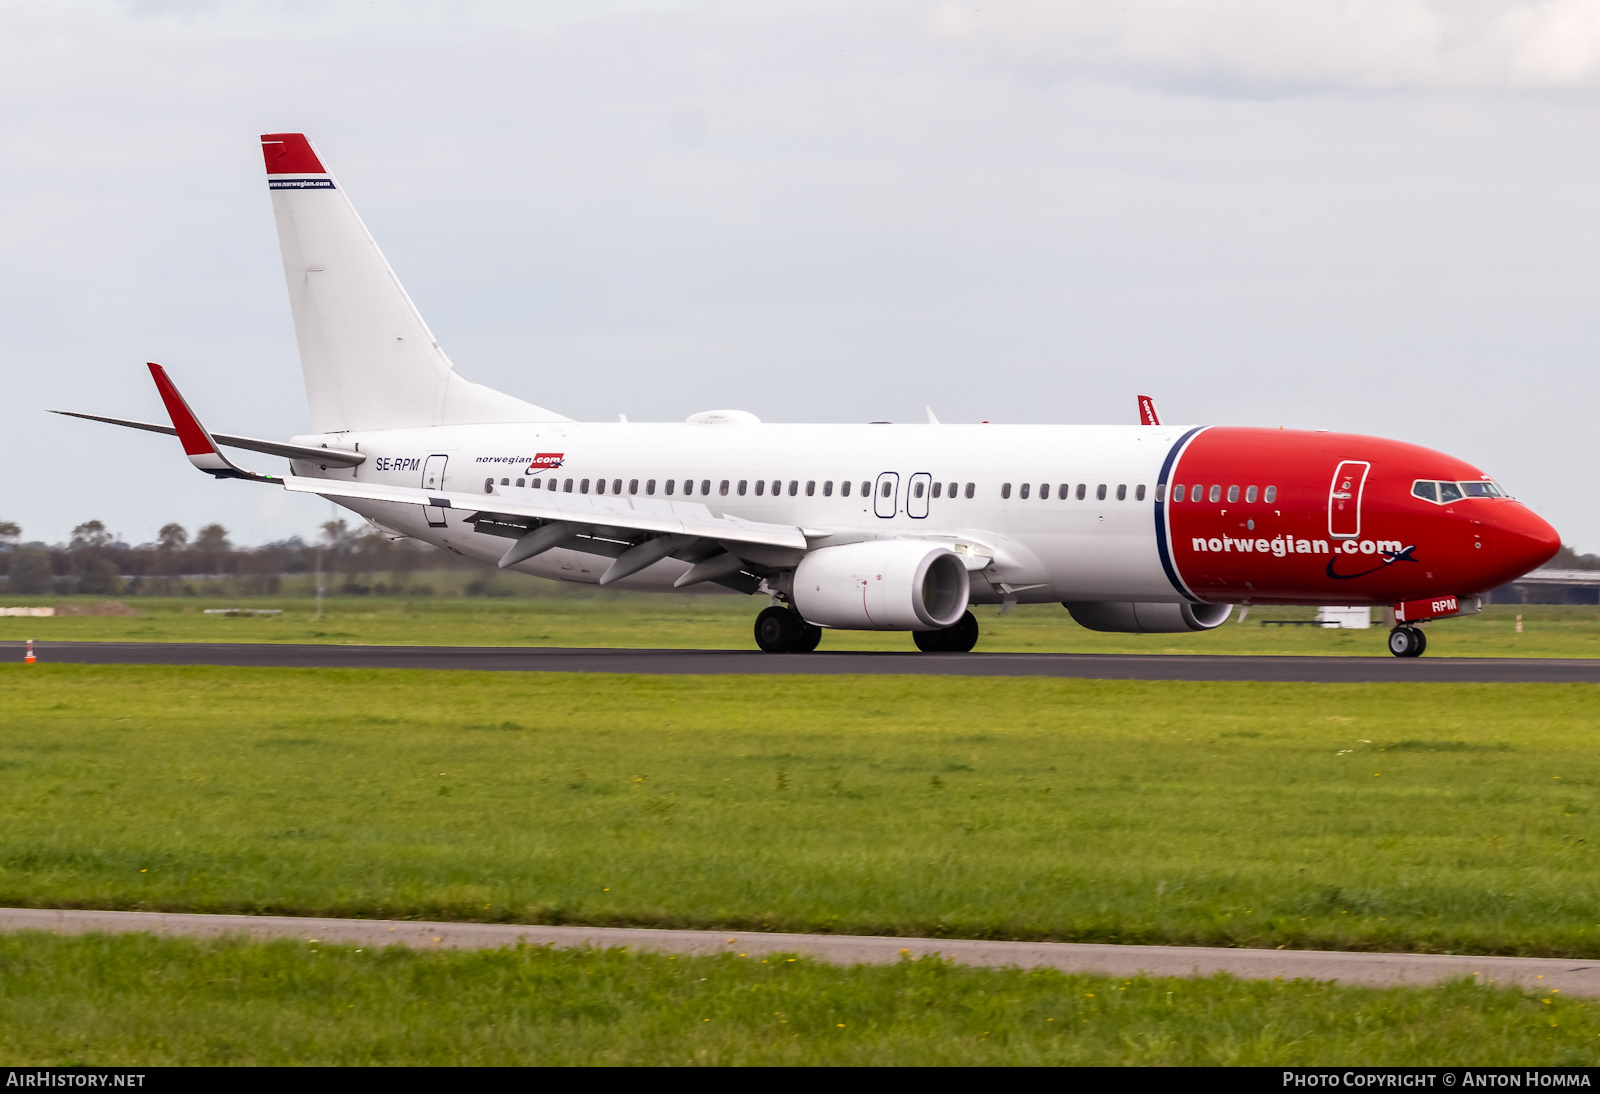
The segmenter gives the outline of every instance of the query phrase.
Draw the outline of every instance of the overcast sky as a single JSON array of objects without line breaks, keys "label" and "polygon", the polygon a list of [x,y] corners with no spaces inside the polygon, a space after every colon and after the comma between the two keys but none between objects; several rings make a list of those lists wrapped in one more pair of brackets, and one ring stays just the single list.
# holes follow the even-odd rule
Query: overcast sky
[{"label": "overcast sky", "polygon": [[[257,134],[298,129],[313,137],[461,373],[580,419],[678,420],[700,409],[743,407],[770,421],[921,421],[927,403],[946,421],[1135,422],[1135,394],[1153,394],[1167,421],[1325,428],[1409,439],[1475,461],[1554,523],[1579,550],[1600,551],[1600,516],[1589,478],[1600,379],[1600,0],[1300,0],[963,3],[325,3],[0,3],[0,452],[7,467],[0,508],[31,539],[57,541],[91,517],[138,544],[165,522],[223,522],[241,543],[312,534],[329,503],[195,473],[170,439],[46,415],[47,407],[162,420],[143,361],[163,362],[212,429],[273,438],[307,431],[308,421]],[[245,465],[281,471],[282,460],[250,455]]]}]

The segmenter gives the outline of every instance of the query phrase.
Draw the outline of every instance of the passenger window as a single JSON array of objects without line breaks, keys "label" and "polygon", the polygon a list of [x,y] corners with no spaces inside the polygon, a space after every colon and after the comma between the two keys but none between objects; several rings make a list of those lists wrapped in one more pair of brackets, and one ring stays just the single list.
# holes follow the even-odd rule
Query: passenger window
[{"label": "passenger window", "polygon": [[966,484],[965,491],[965,496],[968,500],[974,498],[975,494],[975,483],[970,482]]},{"label": "passenger window", "polygon": [[526,480],[522,478],[518,478],[515,483],[516,486],[520,488],[525,486]]},{"label": "passenger window", "polygon": [[645,491],[647,495],[654,495],[657,483],[653,480],[647,480]]},{"label": "passenger window", "polygon": [[1264,499],[1265,503],[1270,504],[1275,502],[1277,492],[1275,486],[1269,486],[1265,488]]},{"label": "passenger window", "polygon": [[665,480],[664,488],[664,492],[666,495],[670,496],[675,492],[676,480],[670,480]]},{"label": "passenger window", "polygon": [[924,493],[924,483],[920,481],[915,483],[913,490],[914,496],[919,499],[923,497]]},{"label": "passenger window", "polygon": [[631,479],[629,483],[628,493],[631,495],[637,495],[639,490],[639,480],[635,479]]},{"label": "passenger window", "polygon": [[580,481],[579,493],[586,494],[589,492],[590,484],[590,479],[585,478]]},{"label": "passenger window", "polygon": [[756,496],[764,496],[766,484],[765,480],[756,480],[755,489]]},{"label": "passenger window", "polygon": [[1010,497],[1012,488],[1010,483],[1003,483],[1001,491],[1001,495],[1002,499],[1009,499]]},{"label": "passenger window", "polygon": [[1184,502],[1185,492],[1185,487],[1181,484],[1173,485],[1172,496],[1172,503],[1178,503]]},{"label": "passenger window", "polygon": [[826,480],[823,485],[823,497],[831,497],[833,493],[834,484],[832,480]]},{"label": "passenger window", "polygon": [[493,493],[494,481],[492,477],[485,480],[485,493]]},{"label": "passenger window", "polygon": [[1127,489],[1126,484],[1119,484],[1117,488],[1116,495],[1118,501],[1126,501]]},{"label": "passenger window", "polygon": [[1247,488],[1245,495],[1246,502],[1251,504],[1255,503],[1257,499],[1258,489],[1254,484]]},{"label": "passenger window", "polygon": [[684,480],[683,485],[683,491],[686,496],[692,496],[694,489],[694,485],[693,480]]},{"label": "passenger window", "polygon": [[958,492],[958,484],[954,482],[948,483],[948,497],[951,499],[956,499]]},{"label": "passenger window", "polygon": [[602,479],[596,480],[596,493],[602,495],[606,493],[606,480]]},{"label": "passenger window", "polygon": [[1136,486],[1135,501],[1143,501],[1145,498],[1146,488],[1144,484],[1140,484]]},{"label": "passenger window", "polygon": [[816,482],[812,480],[807,481],[805,490],[806,496],[811,497],[815,495]]},{"label": "passenger window", "polygon": [[1155,500],[1158,502],[1164,502],[1166,498],[1166,491],[1165,484],[1157,484],[1155,494]]},{"label": "passenger window", "polygon": [[563,492],[569,493],[573,492],[574,480],[570,478],[564,480],[563,487]]},{"label": "passenger window", "polygon": [[1209,492],[1209,502],[1216,503],[1221,500],[1221,493],[1222,489],[1220,485],[1212,485]]},{"label": "passenger window", "polygon": [[864,480],[861,484],[861,488],[860,493],[863,498],[867,497],[870,494],[871,488],[870,482]]},{"label": "passenger window", "polygon": [[543,481],[537,478],[533,478],[530,482],[530,487],[533,489],[541,489]]},{"label": "passenger window", "polygon": [[798,480],[791,480],[789,484],[789,490],[788,492],[791,497],[797,496],[798,492]]},{"label": "passenger window", "polygon": [[1438,488],[1436,482],[1426,481],[1419,481],[1414,483],[1412,494],[1417,497],[1434,503],[1438,503]]},{"label": "passenger window", "polygon": [[1031,484],[1024,482],[1020,488],[1020,498],[1025,500],[1029,497]]},{"label": "passenger window", "polygon": [[745,496],[747,492],[747,488],[748,480],[740,480],[737,486],[737,492],[738,496]]},{"label": "passenger window", "polygon": [[702,495],[709,495],[711,490],[711,480],[702,480],[700,487],[700,491]]},{"label": "passenger window", "polygon": [[505,486],[509,485],[509,478],[502,478],[500,481],[500,485]]},{"label": "passenger window", "polygon": [[943,483],[938,482],[932,483],[931,496],[936,499],[941,496]]},{"label": "passenger window", "polygon": [[1096,492],[1096,499],[1102,501],[1106,499],[1107,493],[1107,488],[1106,484],[1098,484]]},{"label": "passenger window", "polygon": [[612,493],[615,494],[621,494],[622,481],[620,478],[613,480]]},{"label": "passenger window", "polygon": [[852,485],[850,481],[841,481],[840,486],[840,495],[843,497],[849,497],[851,493],[851,487]]},{"label": "passenger window", "polygon": [[1230,485],[1227,492],[1227,499],[1229,503],[1236,503],[1239,499],[1239,487],[1236,485]]},{"label": "passenger window", "polygon": [[1069,497],[1070,491],[1070,484],[1063,483],[1058,486],[1058,499],[1065,500]]},{"label": "passenger window", "polygon": [[1438,484],[1440,488],[1440,503],[1447,503],[1460,500],[1462,496],[1459,488],[1456,483],[1448,482],[1442,482]]},{"label": "passenger window", "polygon": [[1047,500],[1050,496],[1050,488],[1049,484],[1041,484],[1039,490],[1039,497],[1043,500]]},{"label": "passenger window", "polygon": [[729,480],[721,480],[719,487],[719,496],[727,496],[729,492],[730,486]]},{"label": "passenger window", "polygon": [[1081,483],[1077,485],[1076,492],[1076,500],[1083,500],[1086,498],[1087,484]]}]

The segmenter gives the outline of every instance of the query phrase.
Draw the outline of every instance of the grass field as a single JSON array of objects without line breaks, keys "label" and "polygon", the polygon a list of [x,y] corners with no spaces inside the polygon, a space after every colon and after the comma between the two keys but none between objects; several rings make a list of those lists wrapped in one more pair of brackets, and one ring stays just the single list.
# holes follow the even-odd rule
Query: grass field
[{"label": "grass field", "polygon": [[882,677],[643,677],[498,673],[0,665],[0,904],[372,916],[1109,941],[1600,956],[1595,687],[1580,685],[1272,685]]},{"label": "grass field", "polygon": [[703,957],[529,948],[472,953],[358,949],[294,943],[199,942],[126,935],[70,938],[28,933],[0,936],[0,1058],[12,1065],[331,1064],[888,1064],[1587,1065],[1595,1062],[1600,1041],[1600,1003],[1455,983],[1428,989],[1360,989],[1299,982],[1246,982],[1226,978],[1116,980],[1056,973],[962,968],[934,960],[841,969],[805,960]]},{"label": "grass field", "polygon": [[[765,599],[736,596],[673,596],[574,590],[566,595],[538,597],[328,598],[321,619],[308,598],[134,598],[123,602],[137,615],[84,614],[48,618],[0,617],[0,640],[228,641],[754,649],[751,626]],[[978,650],[1040,652],[1387,655],[1381,625],[1366,631],[1327,630],[1306,626],[1261,626],[1260,619],[1312,618],[1313,609],[1256,608],[1242,625],[1234,621],[1207,633],[1166,635],[1101,634],[1080,628],[1059,605],[1020,606],[1005,616],[993,607],[975,609],[983,631]],[[1600,607],[1492,606],[1476,617],[1430,624],[1428,656],[1600,657]],[[914,650],[910,634],[905,633],[825,632],[822,650]],[[93,612],[95,598],[8,598],[15,605],[62,605]],[[230,606],[283,609],[280,616],[230,617],[204,614],[204,609]],[[1517,616],[1523,617],[1524,632],[1515,632]]]}]

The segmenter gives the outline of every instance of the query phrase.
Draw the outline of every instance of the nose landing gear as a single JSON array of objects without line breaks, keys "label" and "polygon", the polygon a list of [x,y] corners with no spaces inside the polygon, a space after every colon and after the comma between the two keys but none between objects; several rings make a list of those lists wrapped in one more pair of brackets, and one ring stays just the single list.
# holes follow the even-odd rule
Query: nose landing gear
[{"label": "nose landing gear", "polygon": [[812,652],[818,647],[822,634],[821,628],[808,623],[795,611],[787,607],[774,605],[763,610],[755,620],[754,633],[758,647],[765,652]]},{"label": "nose landing gear", "polygon": [[1423,653],[1427,643],[1426,636],[1420,628],[1402,625],[1392,630],[1388,639],[1389,652],[1398,657],[1417,657]]}]

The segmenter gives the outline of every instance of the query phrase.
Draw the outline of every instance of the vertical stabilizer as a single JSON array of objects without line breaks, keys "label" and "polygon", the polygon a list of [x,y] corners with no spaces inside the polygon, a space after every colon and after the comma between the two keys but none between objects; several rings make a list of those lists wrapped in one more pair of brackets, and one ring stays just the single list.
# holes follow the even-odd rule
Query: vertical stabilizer
[{"label": "vertical stabilizer", "polygon": [[488,423],[568,420],[562,416],[462,378],[454,370],[352,206],[304,134],[263,134],[262,145],[314,431],[327,432]]}]

